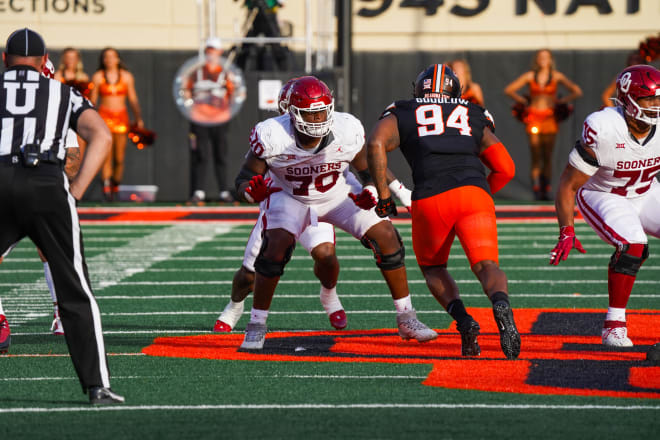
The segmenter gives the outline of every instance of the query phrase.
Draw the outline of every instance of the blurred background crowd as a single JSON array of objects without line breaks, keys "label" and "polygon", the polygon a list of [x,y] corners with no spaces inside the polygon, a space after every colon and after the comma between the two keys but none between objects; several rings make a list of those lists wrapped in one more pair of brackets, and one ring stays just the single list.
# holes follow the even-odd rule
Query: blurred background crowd
[{"label": "blurred background crowd", "polygon": [[[276,92],[290,78],[313,73],[333,88],[336,110],[354,113],[368,132],[389,102],[411,97],[411,80],[430,63],[450,63],[463,85],[463,97],[487,108],[494,117],[497,135],[511,152],[517,167],[516,178],[497,196],[515,201],[553,200],[553,190],[586,115],[612,103],[616,74],[630,64],[656,63],[660,46],[657,29],[660,7],[652,0],[627,2],[562,0],[545,2],[515,0],[498,2],[480,1],[468,8],[457,2],[418,1],[414,7],[403,1],[316,0],[164,1],[147,0],[131,11],[125,3],[99,0],[91,2],[67,2],[67,10],[21,11],[29,17],[23,24],[41,32],[51,44],[49,55],[56,67],[56,78],[80,90],[95,105],[113,133],[113,148],[98,178],[84,198],[88,201],[149,201],[234,204],[233,181],[247,149],[250,130],[258,121],[276,115]],[[412,182],[402,157],[390,158],[391,169],[408,185]],[[141,25],[132,14],[154,11]],[[86,40],[90,26],[101,31]]]}]

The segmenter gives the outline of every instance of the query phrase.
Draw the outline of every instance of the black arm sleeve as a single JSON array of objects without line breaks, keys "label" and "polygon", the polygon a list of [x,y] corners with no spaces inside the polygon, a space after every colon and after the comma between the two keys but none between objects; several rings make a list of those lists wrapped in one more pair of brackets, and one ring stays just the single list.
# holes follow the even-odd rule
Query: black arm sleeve
[{"label": "black arm sleeve", "polygon": [[357,173],[363,185],[365,185],[369,183],[373,183],[373,182],[372,178],[368,169],[364,169],[366,170],[358,171]]},{"label": "black arm sleeve", "polygon": [[235,187],[238,192],[239,188],[243,182],[246,182],[252,179],[257,173],[255,173],[243,166],[235,180]]},{"label": "black arm sleeve", "polygon": [[597,160],[587,152],[581,141],[578,139],[576,142],[575,147],[578,152],[583,160],[588,164],[595,167],[599,167],[600,166]]}]

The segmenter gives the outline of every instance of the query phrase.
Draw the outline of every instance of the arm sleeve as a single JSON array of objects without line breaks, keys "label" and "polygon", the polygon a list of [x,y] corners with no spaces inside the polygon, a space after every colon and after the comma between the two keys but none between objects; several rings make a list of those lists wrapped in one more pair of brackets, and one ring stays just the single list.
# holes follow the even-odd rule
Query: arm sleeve
[{"label": "arm sleeve", "polygon": [[[580,171],[590,176],[594,175],[598,171],[599,163],[599,152],[600,138],[603,134],[602,132],[608,130],[602,123],[601,125],[603,112],[597,112],[589,115],[584,122],[581,138],[577,140],[574,147],[569,155],[569,164]],[[588,153],[587,147],[594,153],[595,157]]]},{"label": "arm sleeve", "polygon": [[396,107],[395,102],[393,102],[383,111],[379,117],[379,120],[391,114]]},{"label": "arm sleeve", "polygon": [[598,170],[598,164],[596,160],[585,152],[584,153],[584,148],[579,140],[576,143],[576,145],[569,154],[568,163],[575,168],[580,171],[590,176],[594,175]]},{"label": "arm sleeve", "polygon": [[491,171],[487,179],[492,194],[494,194],[504,187],[515,175],[515,163],[504,146],[501,142],[487,147],[479,156],[481,160]]}]

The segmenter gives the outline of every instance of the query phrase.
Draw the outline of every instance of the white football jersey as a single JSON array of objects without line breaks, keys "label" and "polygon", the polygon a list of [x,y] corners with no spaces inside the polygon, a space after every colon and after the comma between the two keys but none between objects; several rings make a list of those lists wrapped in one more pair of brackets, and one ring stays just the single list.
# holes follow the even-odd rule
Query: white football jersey
[{"label": "white football jersey", "polygon": [[660,133],[653,127],[647,138],[640,143],[633,138],[629,131],[621,107],[609,107],[589,115],[586,119],[583,126],[582,139],[583,144],[589,147],[595,152],[598,166],[589,165],[575,147],[569,157],[569,163],[579,170],[592,176],[582,188],[617,194],[630,198],[642,196],[654,185],[660,184],[655,177],[660,171]]},{"label": "white football jersey", "polygon": [[288,114],[268,119],[256,125],[250,136],[250,146],[252,153],[266,162],[269,168],[269,174],[273,181],[273,186],[280,187],[303,203],[320,203],[339,197],[345,198],[349,191],[344,172],[363,146],[365,141],[364,129],[360,121],[349,113],[334,112],[331,133],[325,137],[318,148],[306,150],[296,144],[295,129]]}]

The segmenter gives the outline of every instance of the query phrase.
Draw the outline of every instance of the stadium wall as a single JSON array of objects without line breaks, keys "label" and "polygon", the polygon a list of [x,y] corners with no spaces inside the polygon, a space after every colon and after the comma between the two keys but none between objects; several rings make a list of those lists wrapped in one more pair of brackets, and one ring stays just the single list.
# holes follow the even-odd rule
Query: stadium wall
[{"label": "stadium wall", "polygon": [[[523,125],[511,116],[511,100],[503,95],[505,85],[530,66],[533,51],[472,51],[468,52],[356,52],[353,61],[353,79],[352,112],[361,119],[368,134],[384,107],[394,100],[411,97],[411,84],[418,72],[431,63],[445,61],[458,57],[465,57],[472,66],[474,81],[480,83],[484,91],[486,106],[493,115],[496,123],[496,133],[509,149],[517,165],[517,176],[499,195],[506,199],[531,200],[529,177],[529,152]],[[154,146],[138,151],[130,142],[127,152],[124,184],[149,184],[159,186],[158,201],[185,201],[189,195],[189,156],[187,134],[188,122],[179,113],[174,103],[172,88],[176,71],[187,60],[196,54],[191,51],[121,50],[121,55],[136,78],[136,85],[146,126],[156,131],[158,136]],[[601,107],[600,95],[607,85],[623,67],[628,50],[566,50],[555,52],[557,68],[576,81],[583,89],[584,97],[576,102],[574,114],[561,125],[555,151],[554,183],[556,182],[570,150],[581,131],[581,125],[585,116]],[[228,169],[232,181],[242,162],[248,146],[247,141],[251,128],[260,120],[276,114],[258,109],[256,92],[259,79],[286,79],[303,74],[302,54],[297,54],[295,63],[301,70],[276,73],[249,71],[245,73],[248,85],[248,97],[239,114],[230,122],[229,131],[230,148]],[[393,152],[390,159],[391,169],[407,184],[411,183],[409,169],[399,152]],[[98,51],[83,50],[83,61],[90,74],[98,64]],[[338,72],[321,72],[320,76],[336,91]],[[85,198],[92,200],[101,200],[100,182],[95,182]],[[218,197],[215,185],[209,177],[207,192],[211,197]],[[339,97],[337,108],[341,110],[344,97]]]}]

